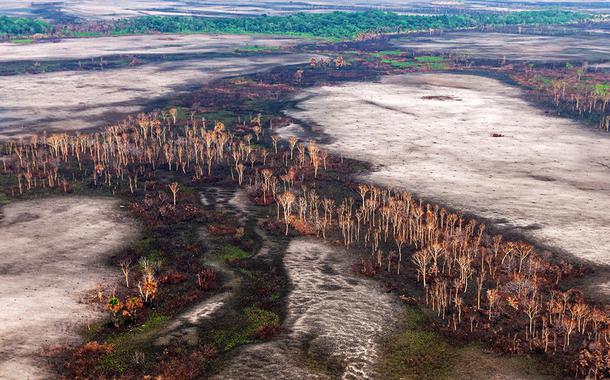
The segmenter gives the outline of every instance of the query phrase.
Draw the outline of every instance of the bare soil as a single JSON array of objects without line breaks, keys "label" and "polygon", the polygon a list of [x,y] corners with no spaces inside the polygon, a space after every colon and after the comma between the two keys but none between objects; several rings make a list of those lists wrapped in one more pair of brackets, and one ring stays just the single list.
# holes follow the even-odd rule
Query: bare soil
[{"label": "bare soil", "polygon": [[434,36],[408,37],[393,39],[392,44],[397,47],[422,52],[438,51],[449,52],[455,55],[466,56],[478,59],[492,59],[512,61],[541,62],[558,62],[565,61],[574,62],[607,60],[610,55],[610,40],[606,34],[591,35],[550,36],[481,32],[459,32],[455,33],[446,33]]},{"label": "bare soil", "polygon": [[91,38],[76,38],[64,39],[58,42],[53,42],[22,44],[8,42],[0,43],[0,62],[6,62],[28,60],[44,61],[53,60],[86,59],[116,55],[159,54],[172,54],[187,53],[191,54],[212,52],[217,53],[232,52],[241,47],[252,46],[276,48],[294,45],[303,39],[284,37],[268,37],[244,35],[195,34],[181,35],[153,34],[155,35],[139,35]]},{"label": "bare soil", "polygon": [[80,342],[79,330],[102,316],[90,303],[96,293],[97,284],[113,284],[121,274],[118,268],[107,267],[107,260],[119,248],[136,237],[139,228],[118,209],[118,201],[108,198],[74,197],[55,197],[36,200],[14,202],[2,208],[3,217],[0,221],[0,301],[2,308],[0,315],[0,379],[35,379],[52,377],[41,355],[51,347],[76,344]]},{"label": "bare soil", "polygon": [[159,101],[165,101],[168,96],[175,97],[193,88],[202,86],[218,78],[230,76],[238,76],[265,70],[277,65],[286,64],[295,64],[307,62],[311,56],[306,54],[265,54],[257,56],[229,56],[222,58],[196,59],[141,65],[111,70],[58,72],[34,75],[30,74],[0,77],[0,96],[3,100],[0,110],[0,140],[29,136],[33,133],[83,130],[102,126],[120,120],[127,115],[157,107]]}]

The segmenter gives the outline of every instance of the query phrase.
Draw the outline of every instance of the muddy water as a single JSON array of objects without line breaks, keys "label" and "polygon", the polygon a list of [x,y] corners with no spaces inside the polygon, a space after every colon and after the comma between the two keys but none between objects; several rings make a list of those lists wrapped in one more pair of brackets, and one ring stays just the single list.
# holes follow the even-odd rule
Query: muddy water
[{"label": "muddy water", "polygon": [[376,367],[379,356],[379,340],[397,321],[401,307],[373,281],[353,275],[351,269],[351,259],[346,252],[336,249],[314,239],[300,238],[291,241],[284,257],[284,263],[293,287],[288,299],[288,315],[284,325],[285,333],[274,341],[264,344],[245,347],[216,378],[221,379],[262,379],[266,378],[283,379],[322,379],[340,376],[345,379],[363,379],[376,378]]}]

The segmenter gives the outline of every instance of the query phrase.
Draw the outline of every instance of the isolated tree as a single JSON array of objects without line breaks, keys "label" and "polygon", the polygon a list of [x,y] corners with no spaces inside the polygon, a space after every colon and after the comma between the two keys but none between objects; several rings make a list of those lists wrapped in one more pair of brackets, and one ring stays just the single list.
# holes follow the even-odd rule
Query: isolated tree
[{"label": "isolated tree", "polygon": [[170,116],[172,117],[173,125],[175,125],[177,121],[178,111],[176,107],[172,107],[169,111]]},{"label": "isolated tree", "polygon": [[277,200],[281,205],[283,209],[284,216],[286,227],[285,234],[287,237],[289,230],[289,225],[292,206],[296,199],[295,194],[289,191],[279,195]]},{"label": "isolated tree", "polygon": [[493,312],[493,308],[497,301],[499,295],[497,290],[495,289],[488,289],[486,292],[489,307],[488,314],[488,319],[491,320],[492,318]]},{"label": "isolated tree", "polygon": [[179,190],[179,184],[176,182],[174,182],[169,185],[170,192],[171,190],[173,197],[173,203],[174,207],[176,206],[177,202],[177,194]]},{"label": "isolated tree", "polygon": [[420,274],[422,279],[424,288],[428,287],[427,286],[426,278],[428,270],[428,267],[430,259],[430,255],[428,249],[423,249],[416,252],[411,261],[417,266],[418,270],[418,278]]},{"label": "isolated tree", "polygon": [[122,272],[124,276],[126,287],[129,288],[129,275],[131,267],[131,260],[127,259],[127,260],[121,262],[120,265]]},{"label": "isolated tree", "polygon": [[295,73],[295,80],[297,83],[301,83],[303,78],[304,71],[301,69],[297,69]]}]

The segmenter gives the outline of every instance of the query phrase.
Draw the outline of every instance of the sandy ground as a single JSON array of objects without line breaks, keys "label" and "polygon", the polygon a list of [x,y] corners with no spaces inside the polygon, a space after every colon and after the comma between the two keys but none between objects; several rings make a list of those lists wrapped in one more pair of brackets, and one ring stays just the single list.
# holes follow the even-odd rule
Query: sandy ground
[{"label": "sandy ground", "polygon": [[607,35],[585,36],[542,36],[496,33],[467,32],[447,33],[438,36],[420,37],[403,37],[392,40],[394,45],[399,48],[406,48],[424,52],[435,51],[442,51],[474,58],[497,59],[504,59],[518,61],[544,62],[555,61],[592,61],[607,60],[610,55],[610,39]]},{"label": "sandy ground", "polygon": [[[392,187],[405,189],[455,208],[473,212],[492,221],[504,231],[521,234],[557,251],[564,252],[586,261],[608,267],[610,259],[610,137],[606,133],[594,130],[571,120],[550,116],[523,100],[519,89],[492,79],[477,76],[435,73],[385,77],[381,83],[351,83],[336,87],[322,87],[302,92],[297,108],[287,113],[331,137],[330,149],[345,156],[373,163],[376,170],[363,179]],[[600,275],[595,286],[610,295],[607,277]],[[451,96],[453,100],[445,101],[425,98],[438,95]],[[493,138],[492,133],[500,133],[506,137]]]},{"label": "sandy ground", "polygon": [[114,55],[157,54],[173,54],[186,53],[191,54],[232,52],[241,47],[250,46],[280,47],[293,45],[303,39],[284,37],[269,37],[242,35],[194,34],[190,35],[142,35],[90,38],[80,38],[64,39],[58,42],[49,42],[28,44],[0,43],[0,62],[4,62],[28,60],[39,61],[88,59]]},{"label": "sandy ground", "polygon": [[94,295],[97,284],[113,282],[121,275],[119,270],[105,266],[104,260],[127,241],[136,237],[137,226],[118,211],[118,202],[109,198],[62,197],[12,203],[2,208],[3,218],[0,223],[0,302],[2,309],[0,316],[0,379],[34,379],[51,377],[39,356],[45,348],[51,345],[75,344],[80,340],[77,329],[101,316],[91,305],[83,302]]},{"label": "sandy ground", "polygon": [[267,69],[272,66],[308,62],[310,55],[303,54],[273,54],[254,57],[235,57],[186,60],[175,62],[164,62],[111,70],[79,72],[59,72],[35,75],[20,75],[0,78],[0,140],[23,136],[42,131],[58,131],[86,129],[103,126],[128,114],[139,112],[150,106],[155,100],[176,95],[191,88],[203,85],[221,77],[242,75]]},{"label": "sandy ground", "polygon": [[396,323],[401,314],[401,307],[391,296],[383,291],[374,281],[352,274],[351,266],[352,258],[343,250],[337,249],[311,238],[299,238],[291,241],[284,257],[284,263],[293,287],[288,297],[287,316],[284,327],[287,332],[272,342],[246,347],[214,378],[223,379],[324,379],[328,377],[303,364],[305,356],[327,361],[344,368],[341,379],[375,379],[380,350],[379,343],[384,334]]}]

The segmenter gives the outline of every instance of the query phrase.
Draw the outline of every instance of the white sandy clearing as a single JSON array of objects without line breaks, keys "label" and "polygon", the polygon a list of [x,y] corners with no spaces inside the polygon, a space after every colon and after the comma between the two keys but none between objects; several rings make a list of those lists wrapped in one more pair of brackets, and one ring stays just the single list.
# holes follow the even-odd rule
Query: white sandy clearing
[{"label": "white sandy clearing", "polygon": [[610,55],[610,38],[605,35],[588,36],[584,35],[564,36],[546,36],[480,32],[459,32],[455,33],[445,33],[437,36],[415,37],[405,37],[392,40],[392,44],[399,48],[414,49],[421,52],[440,51],[449,52],[455,55],[468,56],[473,58],[494,59],[503,59],[521,61],[543,62],[556,61],[592,61],[607,60]]},{"label": "white sandy clearing", "polygon": [[128,114],[139,112],[149,106],[153,100],[176,95],[190,88],[203,85],[221,77],[242,75],[267,69],[273,66],[284,64],[295,64],[307,62],[312,55],[300,54],[285,54],[281,55],[263,55],[255,57],[216,58],[157,63],[104,71],[72,72],[59,72],[34,75],[0,76],[0,140],[25,136],[45,130],[49,132],[85,129],[103,126]]},{"label": "white sandy clearing", "polygon": [[190,54],[234,52],[238,48],[247,46],[282,47],[293,45],[304,39],[285,37],[272,37],[245,35],[204,34],[176,35],[156,34],[154,35],[141,35],[89,38],[80,38],[64,39],[55,43],[50,42],[26,44],[18,44],[6,42],[0,43],[0,62],[6,62],[28,60],[38,61],[84,59],[114,55],[171,54],[186,53]]},{"label": "white sandy clearing", "polygon": [[[322,87],[303,92],[299,97],[304,100],[288,114],[309,124],[333,138],[328,148],[345,156],[373,163],[376,170],[364,179],[384,185],[408,190],[458,209],[469,211],[491,220],[504,230],[521,233],[549,247],[570,253],[580,259],[607,266],[610,262],[610,135],[591,129],[572,120],[549,116],[522,99],[520,90],[495,80],[479,76],[435,73],[385,77],[381,83],[351,83],[336,87]],[[453,96],[454,100],[425,99],[428,96]],[[506,135],[499,138],[490,137],[494,132]]]},{"label": "white sandy clearing", "polygon": [[34,379],[51,377],[40,354],[50,345],[76,344],[80,340],[77,329],[98,318],[102,315],[90,305],[82,302],[94,295],[97,284],[114,283],[121,275],[117,269],[107,267],[104,261],[115,250],[137,235],[137,226],[118,211],[118,201],[108,198],[57,197],[12,203],[0,209],[4,216],[0,223],[0,301],[2,308],[0,314],[0,379]]}]

